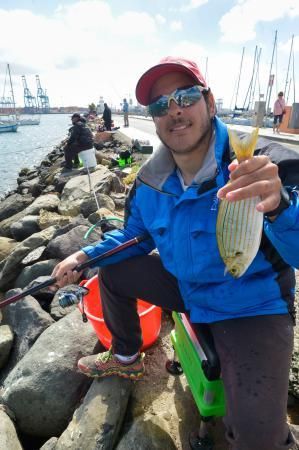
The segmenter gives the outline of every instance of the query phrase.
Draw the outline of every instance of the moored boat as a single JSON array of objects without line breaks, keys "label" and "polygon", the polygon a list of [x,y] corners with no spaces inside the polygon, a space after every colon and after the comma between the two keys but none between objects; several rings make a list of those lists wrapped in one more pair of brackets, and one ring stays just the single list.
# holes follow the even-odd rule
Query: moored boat
[{"label": "moored boat", "polygon": [[[0,100],[0,132],[17,132],[18,124],[16,112],[16,108],[13,89],[9,64],[7,64],[4,86],[3,95]],[[9,84],[10,90],[10,95],[8,98],[5,93],[6,91],[6,84]]]}]

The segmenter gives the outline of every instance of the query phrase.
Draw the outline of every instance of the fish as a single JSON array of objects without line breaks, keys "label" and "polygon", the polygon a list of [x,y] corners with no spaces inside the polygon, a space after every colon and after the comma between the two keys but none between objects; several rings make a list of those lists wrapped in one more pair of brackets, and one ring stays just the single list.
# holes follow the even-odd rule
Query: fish
[{"label": "fish", "polygon": [[[262,235],[264,218],[263,213],[256,210],[256,206],[260,201],[260,197],[252,197],[240,201],[230,202],[224,198],[220,200],[218,211],[216,226],[216,235],[219,252],[225,265],[224,275],[229,273],[235,278],[241,277],[247,270],[254,259],[259,249]],[[229,130],[229,141],[239,163],[253,157],[254,151],[258,137],[258,127],[242,141],[234,131]]]}]

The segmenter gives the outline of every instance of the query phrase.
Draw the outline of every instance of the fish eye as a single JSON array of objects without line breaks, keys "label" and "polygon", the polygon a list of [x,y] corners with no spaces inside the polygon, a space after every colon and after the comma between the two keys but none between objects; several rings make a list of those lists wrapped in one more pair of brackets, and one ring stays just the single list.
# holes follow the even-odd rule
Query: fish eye
[{"label": "fish eye", "polygon": [[243,252],[239,251],[235,253],[235,256],[242,256]]}]

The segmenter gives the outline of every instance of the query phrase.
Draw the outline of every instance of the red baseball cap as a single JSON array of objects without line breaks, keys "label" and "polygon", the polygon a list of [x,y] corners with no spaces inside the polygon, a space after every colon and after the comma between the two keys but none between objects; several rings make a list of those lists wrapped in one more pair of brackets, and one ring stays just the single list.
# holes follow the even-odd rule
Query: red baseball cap
[{"label": "red baseball cap", "polygon": [[205,87],[208,87],[206,82],[203,76],[195,62],[188,60],[184,58],[168,56],[161,59],[159,63],[148,70],[141,76],[137,84],[136,89],[136,97],[139,103],[145,106],[149,105],[151,99],[150,98],[151,90],[155,82],[162,76],[169,73],[174,72],[181,72],[186,74],[192,77],[196,83]]}]

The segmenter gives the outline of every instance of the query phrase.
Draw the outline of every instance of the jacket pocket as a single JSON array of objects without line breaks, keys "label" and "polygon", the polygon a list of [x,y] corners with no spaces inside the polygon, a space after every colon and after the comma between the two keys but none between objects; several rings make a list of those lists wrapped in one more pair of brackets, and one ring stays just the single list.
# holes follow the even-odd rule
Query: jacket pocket
[{"label": "jacket pocket", "polygon": [[223,278],[223,264],[221,264],[220,256],[217,243],[216,234],[216,229],[217,213],[207,213],[205,217],[198,221],[190,225],[190,252],[192,260],[192,267],[194,280],[205,283],[209,280],[215,281]]},{"label": "jacket pocket", "polygon": [[173,250],[170,225],[168,220],[162,218],[152,222],[149,228],[149,231],[153,239],[158,250],[164,265],[170,270],[170,265],[172,269],[173,254]]}]

